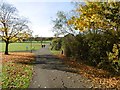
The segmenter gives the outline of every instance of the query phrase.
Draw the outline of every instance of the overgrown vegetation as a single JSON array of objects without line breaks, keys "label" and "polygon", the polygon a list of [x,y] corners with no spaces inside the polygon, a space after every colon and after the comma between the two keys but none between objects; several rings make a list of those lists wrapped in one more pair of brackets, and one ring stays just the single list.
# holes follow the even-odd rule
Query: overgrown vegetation
[{"label": "overgrown vegetation", "polygon": [[[112,45],[108,45],[110,44],[105,42],[107,40],[105,40],[106,38],[101,35],[96,35],[96,36],[95,38],[92,34],[88,39],[88,35],[87,34],[85,35],[76,35],[78,36],[69,35],[65,37],[64,38],[64,53],[67,57],[71,57],[76,59],[77,60],[82,60],[88,64],[90,65],[97,66],[99,68],[101,68],[109,70],[112,72],[114,71],[118,73],[119,73],[119,71],[120,65],[119,67],[118,48],[117,50],[116,45],[112,47]],[[104,39],[105,41],[103,41]]]},{"label": "overgrown vegetation", "polygon": [[[64,49],[64,54],[65,56],[75,58],[79,63],[81,60],[83,61],[90,65],[107,70],[111,72],[111,73],[115,73],[119,74],[120,70],[120,17],[120,2],[86,2],[86,4],[84,5],[80,5],[80,3],[78,3],[76,4],[76,8],[74,11],[74,15],[66,14],[64,12],[57,14],[58,16],[56,20],[54,21],[55,25],[54,28],[58,28],[56,29],[56,33],[63,34],[64,31],[63,47]],[[80,31],[79,34],[75,35],[77,34],[73,32],[68,34],[68,31],[66,34],[68,35],[65,35],[65,30],[66,32],[65,28],[69,28],[67,27],[72,27],[68,29],[67,30],[72,31],[78,30]],[[59,33],[58,31],[59,29]]]},{"label": "overgrown vegetation", "polygon": [[62,46],[62,38],[54,38],[52,41],[51,46],[51,50],[61,50]]}]

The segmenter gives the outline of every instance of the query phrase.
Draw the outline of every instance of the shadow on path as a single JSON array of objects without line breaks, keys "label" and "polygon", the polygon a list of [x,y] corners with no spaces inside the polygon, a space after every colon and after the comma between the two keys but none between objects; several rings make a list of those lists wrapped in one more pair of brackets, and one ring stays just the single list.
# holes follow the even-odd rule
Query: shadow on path
[{"label": "shadow on path", "polygon": [[30,84],[29,88],[83,88],[87,87],[85,88],[91,87],[91,85],[92,85],[90,80],[88,81],[89,80],[85,78],[78,74],[75,73],[78,71],[71,68],[64,64],[63,60],[62,60],[57,57],[53,55],[52,54],[49,49],[49,45],[48,44],[45,48],[41,48],[40,50],[34,52],[36,56],[36,61],[32,63],[34,66],[34,70],[33,77]]},{"label": "shadow on path", "polygon": [[37,55],[36,58],[37,58],[35,63],[34,61],[34,64],[41,64],[40,67],[40,68],[50,70],[57,70],[69,72],[76,73],[79,71],[71,69],[70,67],[64,64],[63,60],[60,59],[53,55],[45,54],[47,55]]}]

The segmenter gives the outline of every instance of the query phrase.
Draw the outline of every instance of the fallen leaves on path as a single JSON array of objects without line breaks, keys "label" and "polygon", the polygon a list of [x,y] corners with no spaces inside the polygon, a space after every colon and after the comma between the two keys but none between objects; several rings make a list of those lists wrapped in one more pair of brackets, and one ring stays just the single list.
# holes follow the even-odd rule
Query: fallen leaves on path
[{"label": "fallen leaves on path", "polygon": [[79,74],[83,76],[89,78],[87,79],[91,79],[94,85],[93,86],[93,87],[104,88],[120,88],[120,76],[114,76],[112,75],[107,71],[100,69],[90,66],[87,65],[81,62],[79,62],[79,63],[74,60],[70,60],[70,59],[62,55],[57,56],[62,59],[63,61],[64,59],[64,63],[72,67],[77,69]]}]

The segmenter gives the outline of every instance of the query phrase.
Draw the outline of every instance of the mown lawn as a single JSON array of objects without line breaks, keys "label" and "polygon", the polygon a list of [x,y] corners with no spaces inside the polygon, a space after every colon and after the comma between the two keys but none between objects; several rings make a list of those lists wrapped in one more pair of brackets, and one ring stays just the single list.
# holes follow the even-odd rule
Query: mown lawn
[{"label": "mown lawn", "polygon": [[[22,43],[11,43],[11,44],[9,44],[9,51],[11,52],[11,51],[30,51],[32,49],[32,50],[37,50],[41,48],[41,43],[40,42],[36,42],[34,41],[32,42],[32,45],[31,45],[31,42],[22,42]],[[0,43],[0,46],[2,49],[0,49],[0,52],[4,52],[5,51],[5,43]],[[46,44],[49,43],[49,41],[46,42],[44,41],[43,44]],[[31,47],[32,46],[32,47]]]},{"label": "mown lawn", "polygon": [[20,53],[22,52],[17,53],[19,52],[15,53],[16,52],[12,53],[9,55],[3,55],[2,53],[2,88],[28,88],[30,83],[31,77],[32,79],[33,67],[33,63],[35,59],[35,58],[34,54],[30,53],[22,53],[24,52]]}]

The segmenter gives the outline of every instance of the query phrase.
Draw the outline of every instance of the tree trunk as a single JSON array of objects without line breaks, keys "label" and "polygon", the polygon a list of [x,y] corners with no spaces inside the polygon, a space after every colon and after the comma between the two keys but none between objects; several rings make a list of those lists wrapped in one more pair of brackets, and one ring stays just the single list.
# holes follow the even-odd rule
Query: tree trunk
[{"label": "tree trunk", "polygon": [[8,48],[9,42],[5,42],[6,44],[5,51],[5,55],[8,55]]}]

